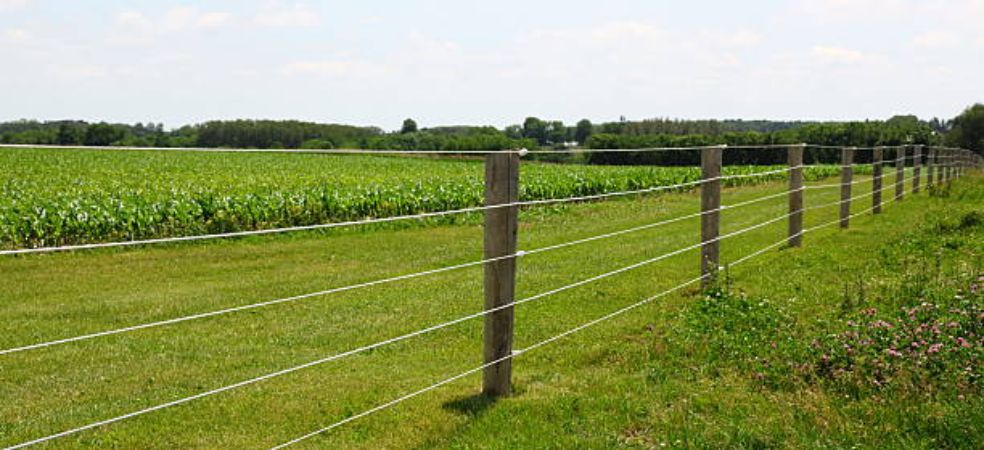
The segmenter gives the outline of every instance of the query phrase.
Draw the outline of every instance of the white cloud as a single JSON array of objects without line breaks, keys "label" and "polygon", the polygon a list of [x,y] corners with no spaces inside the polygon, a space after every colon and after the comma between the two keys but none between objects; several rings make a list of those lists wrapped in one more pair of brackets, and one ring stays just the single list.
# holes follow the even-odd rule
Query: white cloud
[{"label": "white cloud", "polygon": [[720,39],[721,43],[727,45],[741,47],[753,46],[761,43],[765,38],[759,33],[747,30],[741,30],[731,34],[723,36]]},{"label": "white cloud", "polygon": [[30,0],[0,0],[0,10],[8,10],[24,8],[30,4]]},{"label": "white cloud", "polygon": [[152,26],[150,20],[140,12],[136,11],[125,11],[117,14],[117,23],[122,25],[135,27],[143,29],[148,29]]},{"label": "white cloud", "polygon": [[350,74],[357,66],[355,62],[344,60],[322,60],[318,61],[298,61],[290,63],[282,68],[283,73],[289,75],[306,75],[339,76]]},{"label": "white cloud", "polygon": [[861,63],[867,59],[865,54],[859,51],[835,47],[821,46],[815,46],[812,50],[812,55],[816,61],[825,64],[840,64],[844,65]]},{"label": "white cloud", "polygon": [[595,42],[609,45],[622,43],[628,40],[638,40],[643,43],[656,42],[666,37],[666,33],[653,25],[645,23],[633,21],[622,21],[603,24],[591,30],[590,35]]},{"label": "white cloud", "polygon": [[959,45],[960,40],[955,33],[948,31],[930,31],[915,36],[912,41],[918,47],[931,49],[938,48],[954,47]]},{"label": "white cloud", "polygon": [[196,21],[196,26],[200,28],[211,28],[223,26],[229,23],[233,17],[232,13],[224,12],[208,12],[199,16]]},{"label": "white cloud", "polygon": [[216,28],[229,24],[234,17],[231,13],[219,11],[200,12],[196,7],[176,7],[167,11],[164,16],[155,20],[150,18],[138,11],[125,11],[117,14],[117,23],[125,26],[132,27],[136,31],[147,34],[184,31],[190,29]]},{"label": "white cloud", "polygon": [[278,2],[269,2],[265,8],[254,17],[254,23],[262,26],[279,27],[311,27],[319,25],[321,21],[320,15],[314,10],[304,4],[298,3],[289,6],[285,6]]}]

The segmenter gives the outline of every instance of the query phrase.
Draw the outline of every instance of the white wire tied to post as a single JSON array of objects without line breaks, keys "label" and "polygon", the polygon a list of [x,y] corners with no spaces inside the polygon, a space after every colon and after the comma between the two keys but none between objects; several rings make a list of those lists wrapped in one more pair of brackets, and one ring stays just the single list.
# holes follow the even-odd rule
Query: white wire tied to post
[{"label": "white wire tied to post", "polygon": [[732,237],[775,223],[803,210],[799,210],[705,241],[626,266],[516,301],[512,303],[488,309],[416,331],[292,367],[179,399],[57,433],[12,446],[8,450],[27,447],[160,410],[249,385],[350,356],[426,334],[460,323],[487,315],[504,309],[511,308],[597,281],[641,267],[699,248],[703,245]]},{"label": "white wire tied to post", "polygon": [[59,339],[4,349],[0,349],[0,355],[15,353],[120,334],[218,316],[316,297],[365,288],[457,270],[503,260],[555,250],[663,226],[706,215],[786,196],[790,193],[805,189],[802,187],[795,190],[782,192],[752,199],[710,210],[686,215],[607,233],[524,251],[520,251],[514,254],[479,260],[360,283],[282,298],[162,320]]},{"label": "white wire tied to post", "polygon": [[486,205],[441,211],[339,222],[300,226],[199,235],[101,243],[71,245],[4,250],[0,250],[0,256],[56,252],[145,245],[196,241],[272,234],[289,232],[321,230],[344,227],[368,225],[430,218],[485,211],[502,208],[589,201],[622,196],[637,195],[684,188],[699,185],[710,181],[758,177],[780,173],[804,166],[744,174],[726,175],[703,180],[640,189],[562,198],[520,201],[493,205]]}]

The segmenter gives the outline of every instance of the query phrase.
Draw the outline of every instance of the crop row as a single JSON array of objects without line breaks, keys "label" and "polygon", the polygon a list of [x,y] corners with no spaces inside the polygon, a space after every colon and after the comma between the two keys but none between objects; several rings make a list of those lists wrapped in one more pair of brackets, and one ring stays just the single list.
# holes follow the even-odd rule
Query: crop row
[{"label": "crop row", "polygon": [[[14,248],[215,233],[303,225],[461,208],[483,204],[482,162],[474,160],[430,159],[382,156],[197,153],[110,152],[104,151],[0,150],[0,248]],[[684,183],[700,179],[698,167],[614,167],[525,163],[521,169],[521,200],[529,200],[587,195]],[[807,180],[835,176],[840,168],[833,166],[819,166],[806,169]],[[728,166],[724,174],[744,174],[770,170],[781,166]],[[765,176],[727,180],[726,185],[746,184],[786,178],[784,173]]]}]

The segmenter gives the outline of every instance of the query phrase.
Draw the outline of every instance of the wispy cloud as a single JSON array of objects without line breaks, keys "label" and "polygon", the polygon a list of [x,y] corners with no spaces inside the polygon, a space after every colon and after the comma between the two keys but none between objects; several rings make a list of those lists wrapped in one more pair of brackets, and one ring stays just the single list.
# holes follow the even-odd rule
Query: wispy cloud
[{"label": "wispy cloud", "polygon": [[262,26],[277,27],[312,27],[320,25],[321,21],[320,15],[317,11],[306,5],[301,3],[297,3],[289,5],[285,5],[277,1],[273,1],[268,3],[261,11],[254,16],[254,23]]},{"label": "wispy cloud", "polygon": [[938,48],[954,47],[960,45],[960,40],[955,33],[948,31],[929,31],[917,35],[912,39],[913,44],[919,47],[931,49]]},{"label": "wispy cloud", "polygon": [[131,10],[118,13],[115,20],[118,24],[133,28],[133,31],[144,33],[161,33],[185,31],[191,29],[200,29],[221,27],[230,24],[234,17],[232,13],[221,11],[201,11],[195,7],[182,6],[173,8],[165,12],[163,16],[155,18],[151,18],[139,11]]},{"label": "wispy cloud", "polygon": [[824,46],[814,46],[812,50],[812,55],[816,61],[825,64],[835,64],[844,65],[857,64],[863,62],[867,59],[865,54],[859,51],[843,48]]},{"label": "wispy cloud", "polygon": [[0,0],[0,10],[8,10],[19,9],[24,8],[32,2],[29,0]]},{"label": "wispy cloud", "polygon": [[303,75],[340,76],[352,73],[357,66],[355,62],[344,60],[321,60],[317,61],[298,61],[287,64],[281,69],[282,73],[289,75]]}]

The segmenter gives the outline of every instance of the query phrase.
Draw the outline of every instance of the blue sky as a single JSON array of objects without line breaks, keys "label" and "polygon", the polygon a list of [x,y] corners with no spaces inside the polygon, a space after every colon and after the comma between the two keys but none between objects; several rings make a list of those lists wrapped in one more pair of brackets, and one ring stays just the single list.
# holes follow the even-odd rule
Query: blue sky
[{"label": "blue sky", "polygon": [[170,127],[212,119],[251,118],[295,119],[398,127],[404,117],[413,117],[423,126],[447,124],[512,124],[530,115],[572,122],[583,117],[597,121],[659,117],[690,118],[850,119],[885,118],[897,113],[950,117],[984,97],[984,0],[911,0],[669,1],[652,0],[471,2],[442,0],[341,2],[247,1],[86,1],[0,0],[0,120],[73,118],[130,122],[163,122]]}]

